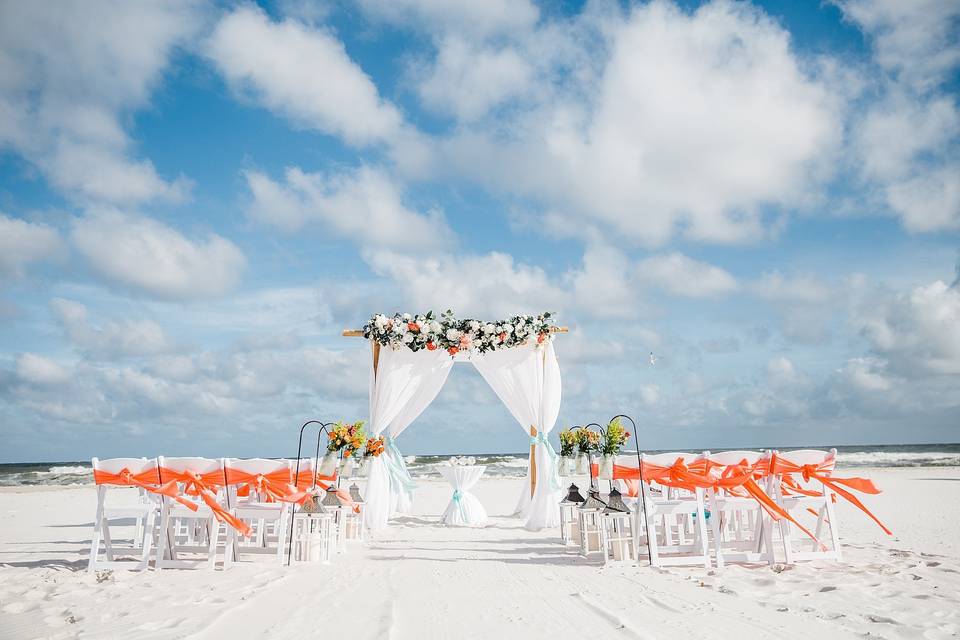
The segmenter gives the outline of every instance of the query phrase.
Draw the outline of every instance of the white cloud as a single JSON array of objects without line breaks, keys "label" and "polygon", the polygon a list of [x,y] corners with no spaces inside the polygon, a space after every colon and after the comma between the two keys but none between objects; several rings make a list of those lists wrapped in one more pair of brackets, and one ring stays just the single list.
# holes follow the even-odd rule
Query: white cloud
[{"label": "white cloud", "polygon": [[404,205],[399,187],[380,170],[364,166],[353,172],[327,175],[303,172],[300,168],[292,167],[286,170],[284,183],[277,182],[260,172],[248,171],[244,174],[253,197],[249,212],[253,218],[275,225],[288,232],[297,231],[310,221],[320,221],[340,235],[356,240],[359,244],[400,248],[422,248],[449,245],[454,237],[440,211],[432,210],[425,214],[414,211]]},{"label": "white cloud", "polygon": [[[462,127],[449,139],[441,142],[441,168],[450,168],[502,192],[530,197],[572,219],[568,233],[575,236],[585,223],[602,225],[625,239],[658,246],[677,234],[698,240],[734,243],[763,235],[762,206],[796,207],[816,188],[840,140],[842,100],[832,87],[812,75],[790,49],[789,34],[760,11],[744,4],[710,3],[689,14],[667,3],[653,3],[634,7],[626,17],[610,16],[590,31],[597,18],[587,15],[578,26],[558,31],[555,59],[558,69],[540,61],[554,82],[551,91],[542,92],[540,103],[512,111],[493,128]],[[579,71],[572,75],[563,73],[566,63]]]},{"label": "white cloud", "polygon": [[43,386],[58,385],[65,384],[70,378],[70,374],[64,367],[50,359],[34,353],[23,353],[16,359],[16,374],[23,381]]},{"label": "white cloud", "polygon": [[396,24],[422,29],[429,32],[446,31],[468,32],[478,36],[490,36],[506,32],[522,32],[532,27],[539,20],[539,11],[535,4],[527,0],[360,0],[360,6],[370,16]]},{"label": "white cloud", "polygon": [[927,232],[960,228],[960,162],[956,153],[960,140],[960,114],[955,97],[948,86],[960,61],[960,47],[956,46],[956,26],[960,18],[960,4],[935,0],[900,2],[896,0],[837,0],[845,16],[858,25],[871,40],[879,70],[873,87],[879,98],[868,104],[863,113],[853,113],[853,152],[859,155],[861,174],[869,186],[877,187],[885,205],[911,232]]},{"label": "white cloud", "polygon": [[274,23],[260,8],[242,6],[222,18],[207,43],[207,53],[234,88],[302,126],[341,137],[350,144],[361,145],[387,141],[399,133],[404,120],[397,108],[381,98],[374,83],[349,56],[341,42],[328,31],[311,27],[292,19]]},{"label": "white cloud", "polygon": [[205,240],[192,241],[174,229],[149,218],[122,214],[114,211],[105,210],[86,215],[76,220],[70,235],[73,245],[95,272],[111,283],[163,299],[188,299],[223,294],[237,284],[246,264],[244,256],[234,244],[218,235],[210,233]]},{"label": "white cloud", "polygon": [[764,273],[758,280],[750,283],[749,288],[754,294],[763,299],[773,301],[812,304],[822,303],[830,297],[832,293],[830,287],[811,276],[784,277],[779,271]]},{"label": "white cloud", "polygon": [[917,288],[906,294],[881,291],[865,299],[856,313],[854,323],[869,342],[873,353],[887,361],[889,370],[898,375],[909,377],[940,375],[960,376],[960,290],[941,281],[937,281]]},{"label": "white cloud", "polygon": [[715,296],[735,291],[738,287],[737,281],[730,273],[719,267],[695,260],[679,253],[673,253],[642,259],[636,266],[637,278],[650,286],[657,287],[675,295],[698,298]]},{"label": "white cloud", "polygon": [[63,250],[63,244],[57,231],[49,226],[8,217],[0,213],[0,277],[8,276],[19,277],[23,275],[28,264],[47,260]]},{"label": "white cloud", "polygon": [[573,270],[567,274],[578,307],[589,310],[589,314],[598,317],[621,318],[636,317],[640,308],[639,291],[630,274],[630,260],[622,252],[611,246],[592,244],[584,252],[581,268]]},{"label": "white cloud", "polygon": [[131,319],[107,322],[99,326],[92,325],[88,320],[87,308],[83,304],[61,298],[53,298],[50,303],[55,316],[63,328],[70,342],[80,348],[97,356],[115,357],[120,356],[139,356],[166,352],[173,348],[173,342],[166,334],[159,324],[151,320],[137,320]]},{"label": "white cloud", "polygon": [[564,292],[552,282],[544,270],[535,266],[515,263],[512,256],[497,252],[482,255],[415,257],[380,251],[365,254],[366,261],[377,274],[392,278],[410,310],[434,310],[437,314],[448,308],[463,316],[474,316],[482,318],[501,318],[523,313],[537,314],[546,311],[559,311],[564,299]]},{"label": "white cloud", "polygon": [[193,1],[179,1],[151,4],[110,1],[60,3],[54,12],[44,3],[3,3],[0,7],[0,147],[9,147],[39,167],[56,188],[84,201],[138,202],[156,198],[183,199],[190,183],[181,177],[171,182],[160,176],[150,161],[133,159],[133,144],[124,131],[123,122],[131,111],[145,106],[175,47],[195,32],[203,17]]},{"label": "white cloud", "polygon": [[856,23],[873,38],[878,63],[907,83],[922,90],[939,83],[944,75],[960,63],[960,49],[956,45],[956,24],[960,17],[960,4],[952,1],[934,0],[834,0],[848,18]]},{"label": "white cloud", "polygon": [[498,48],[475,44],[456,36],[447,36],[439,42],[436,60],[420,80],[417,90],[423,104],[439,112],[453,115],[464,121],[470,122],[482,117],[491,109],[530,87],[534,71],[530,63],[511,47],[507,46]]}]

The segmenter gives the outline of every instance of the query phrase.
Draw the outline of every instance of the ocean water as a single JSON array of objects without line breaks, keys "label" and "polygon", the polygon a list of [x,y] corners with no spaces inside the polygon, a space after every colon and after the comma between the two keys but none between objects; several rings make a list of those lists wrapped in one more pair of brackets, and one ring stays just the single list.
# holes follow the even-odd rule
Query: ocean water
[{"label": "ocean water", "polygon": [[[927,467],[960,466],[960,443],[952,444],[854,446],[836,447],[840,466],[848,468],[859,467]],[[80,485],[93,483],[90,462],[60,462],[0,464],[0,486],[45,485]],[[526,473],[528,453],[513,454],[472,454],[476,465],[487,465],[486,475],[498,477],[523,477]],[[410,455],[405,458],[411,475],[416,478],[440,477],[437,467],[447,462],[454,455]],[[807,448],[825,449],[830,447],[812,446]],[[723,449],[710,449],[715,452]]]}]

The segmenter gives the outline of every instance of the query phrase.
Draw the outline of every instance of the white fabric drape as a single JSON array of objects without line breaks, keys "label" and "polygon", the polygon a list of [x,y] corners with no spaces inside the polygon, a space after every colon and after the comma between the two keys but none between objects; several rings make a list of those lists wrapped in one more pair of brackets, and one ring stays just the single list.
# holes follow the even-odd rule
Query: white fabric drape
[{"label": "white fabric drape", "polygon": [[453,490],[453,495],[441,519],[442,524],[461,526],[481,526],[487,522],[487,514],[482,504],[469,490],[476,485],[485,470],[485,466],[452,465],[438,467],[439,472],[450,484]]},{"label": "white fabric drape", "polygon": [[373,435],[387,435],[387,444],[383,455],[373,459],[366,489],[364,516],[366,526],[373,530],[385,527],[393,509],[409,509],[412,492],[412,483],[402,456],[393,441],[436,397],[449,374],[453,361],[446,352],[438,351],[381,348],[376,373],[371,369],[369,392],[370,428]]},{"label": "white fabric drape", "polygon": [[[538,437],[530,442],[535,445],[536,475],[536,489],[527,506],[525,527],[534,530],[559,525],[559,512],[557,506],[560,496],[561,487],[556,467],[556,453],[547,439],[558,418],[561,399],[561,382],[559,366],[552,341],[544,344],[516,347],[473,356],[471,361],[528,435],[531,426],[537,429]],[[525,489],[529,495],[529,479]]]}]

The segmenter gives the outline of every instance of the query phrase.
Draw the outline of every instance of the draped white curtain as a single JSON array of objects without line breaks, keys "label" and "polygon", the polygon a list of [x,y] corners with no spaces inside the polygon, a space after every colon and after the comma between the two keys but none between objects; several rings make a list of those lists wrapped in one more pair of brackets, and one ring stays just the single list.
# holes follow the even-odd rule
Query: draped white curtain
[{"label": "draped white curtain", "polygon": [[537,430],[537,437],[531,440],[531,445],[535,445],[536,485],[534,494],[530,498],[529,473],[524,489],[526,499],[522,496],[518,508],[526,514],[525,527],[533,530],[560,525],[557,504],[560,498],[561,487],[556,466],[556,453],[548,441],[548,435],[555,425],[559,412],[561,397],[561,382],[559,366],[552,341],[544,344],[515,347],[472,356],[471,361],[527,434],[532,426]]},{"label": "draped white curtain", "polygon": [[409,475],[403,458],[393,441],[433,401],[445,382],[454,361],[444,350],[437,351],[381,348],[376,372],[371,368],[369,391],[370,427],[373,435],[385,435],[387,442],[384,454],[372,460],[365,498],[365,523],[372,530],[383,528],[394,511],[408,511],[412,498],[413,482]]}]

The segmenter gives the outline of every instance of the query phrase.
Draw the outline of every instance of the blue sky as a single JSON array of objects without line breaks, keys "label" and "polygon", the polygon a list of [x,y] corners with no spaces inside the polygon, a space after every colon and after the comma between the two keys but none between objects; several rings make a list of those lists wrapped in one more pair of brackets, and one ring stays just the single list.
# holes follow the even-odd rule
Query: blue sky
[{"label": "blue sky", "polygon": [[[4,3],[0,13],[0,461],[81,459],[95,455],[288,455],[302,420],[365,418],[368,348],[338,334],[378,312],[441,310],[489,319],[552,310],[572,331],[556,340],[564,381],[561,424],[601,421],[620,411],[637,417],[644,446],[659,448],[960,441],[960,141],[958,4],[933,1],[559,3],[392,0],[207,4],[186,0],[171,3],[75,2],[52,11],[41,3]],[[458,365],[439,398],[403,436],[400,449],[413,453],[521,451],[524,434],[475,372]]]}]

